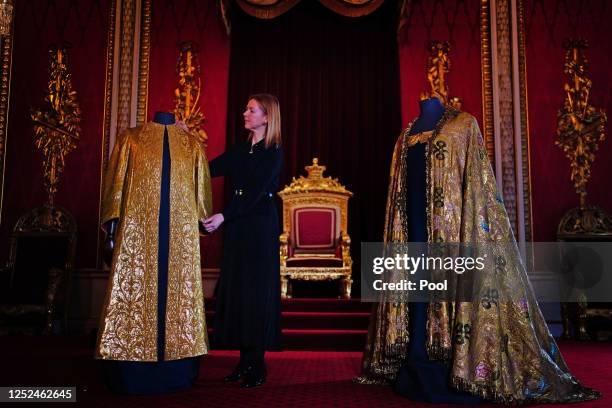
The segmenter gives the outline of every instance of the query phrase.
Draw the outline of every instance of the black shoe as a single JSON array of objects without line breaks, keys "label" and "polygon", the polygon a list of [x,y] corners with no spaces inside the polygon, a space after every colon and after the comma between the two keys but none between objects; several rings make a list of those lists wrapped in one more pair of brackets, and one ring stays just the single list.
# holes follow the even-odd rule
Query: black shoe
[{"label": "black shoe", "polygon": [[252,388],[257,387],[263,385],[266,381],[267,374],[265,370],[258,375],[253,372],[253,370],[248,371],[250,372],[244,374],[244,380],[240,386],[242,388]]},{"label": "black shoe", "polygon": [[237,366],[233,371],[232,373],[225,377],[224,376],[224,381],[227,382],[235,382],[245,378],[246,375],[252,371],[252,367],[250,366],[243,368],[239,366]]}]

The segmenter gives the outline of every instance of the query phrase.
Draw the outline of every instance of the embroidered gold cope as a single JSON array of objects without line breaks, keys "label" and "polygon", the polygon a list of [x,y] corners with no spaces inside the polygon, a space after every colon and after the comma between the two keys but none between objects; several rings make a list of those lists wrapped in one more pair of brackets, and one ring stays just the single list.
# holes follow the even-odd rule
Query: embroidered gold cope
[{"label": "embroidered gold cope", "polygon": [[[582,387],[569,371],[546,324],[533,293],[501,198],[497,190],[494,176],[477,122],[471,115],[448,108],[434,133],[409,136],[410,126],[399,136],[393,153],[385,221],[384,239],[386,243],[408,243],[406,207],[406,147],[419,142],[426,142],[426,164],[427,230],[430,243],[471,243],[476,251],[489,250],[485,271],[474,278],[471,301],[431,301],[427,312],[426,347],[430,359],[445,360],[451,364],[451,386],[502,403],[543,402],[566,402],[598,398],[598,392]],[[391,299],[392,294],[383,293],[381,301],[373,309],[362,365],[362,376],[355,380],[362,383],[392,382],[405,356],[409,339],[408,302]],[[454,287],[461,283],[461,277],[453,273]]]},{"label": "embroidered gold cope", "polygon": [[[158,293],[158,222],[160,202],[164,125],[151,122],[141,127],[125,130],[119,137],[113,151],[104,180],[101,221],[104,223],[116,217],[120,220],[109,279],[109,284],[102,311],[96,356],[101,359],[135,361],[157,361]],[[173,360],[205,354],[208,350],[201,278],[200,249],[198,221],[212,214],[210,176],[207,158],[202,147],[194,137],[175,125],[167,125],[171,159],[170,192],[170,225],[165,345],[165,360]]]}]

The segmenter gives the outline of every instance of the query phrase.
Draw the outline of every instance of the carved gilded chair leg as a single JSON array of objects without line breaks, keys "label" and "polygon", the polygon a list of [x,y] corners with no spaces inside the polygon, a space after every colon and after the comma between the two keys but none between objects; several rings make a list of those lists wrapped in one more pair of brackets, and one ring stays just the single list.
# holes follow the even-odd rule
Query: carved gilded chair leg
[{"label": "carved gilded chair leg", "polygon": [[287,298],[292,298],[292,283],[291,279],[287,279]]},{"label": "carved gilded chair leg", "polygon": [[288,283],[288,277],[286,276],[281,276],[281,296],[282,298],[286,298],[287,297]]},{"label": "carved gilded chair leg", "polygon": [[350,299],[351,297],[351,287],[352,281],[350,277],[343,277],[340,282],[341,288],[341,292],[344,299]]}]

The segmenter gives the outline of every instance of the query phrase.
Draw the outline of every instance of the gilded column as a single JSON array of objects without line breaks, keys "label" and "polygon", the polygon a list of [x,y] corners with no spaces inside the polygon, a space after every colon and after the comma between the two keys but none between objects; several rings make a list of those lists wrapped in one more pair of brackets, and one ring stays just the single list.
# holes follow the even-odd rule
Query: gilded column
[{"label": "gilded column", "polygon": [[[528,126],[527,120],[525,61],[522,4],[522,0],[489,0],[491,56],[491,90],[489,95],[488,86],[483,78],[483,100],[492,99],[492,114],[486,111],[487,104],[485,104],[485,136],[490,129],[488,123],[492,116],[493,122],[494,164],[499,189],[502,193],[506,209],[517,240],[521,243],[531,239],[531,200],[530,187]],[[483,77],[488,67],[483,57]],[[482,6],[484,11],[484,0]]]},{"label": "gilded column", "polygon": [[[111,3],[109,19],[109,30],[107,36],[107,51],[104,114],[101,145],[100,188],[111,151],[118,134],[124,129],[145,123],[147,114],[148,83],[150,48],[151,0],[116,0]],[[100,250],[98,250],[98,259],[97,263],[100,267]],[[100,248],[101,234],[98,238],[98,248]]]},{"label": "gilded column", "polygon": [[116,134],[129,127],[131,110],[134,58],[134,52],[135,46],[134,42],[136,34],[135,29],[136,12],[137,0],[118,0],[119,8],[121,17],[120,26],[120,40],[118,52],[119,52],[119,85],[117,91],[117,105]]},{"label": "gilded column", "polygon": [[0,224],[3,222],[2,209],[4,186],[4,179],[7,137],[10,94],[10,83],[12,63],[14,8],[13,2],[9,0],[0,0],[0,50],[1,54],[0,59],[1,68],[0,77]]}]

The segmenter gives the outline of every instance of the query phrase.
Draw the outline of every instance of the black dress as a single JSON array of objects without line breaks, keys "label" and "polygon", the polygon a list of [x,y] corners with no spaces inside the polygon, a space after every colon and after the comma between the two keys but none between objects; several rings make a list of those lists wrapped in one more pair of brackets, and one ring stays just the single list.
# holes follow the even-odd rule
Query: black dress
[{"label": "black dress", "polygon": [[252,146],[250,141],[238,144],[210,162],[211,176],[228,176],[231,189],[231,198],[224,211],[224,243],[220,277],[217,289],[216,316],[214,326],[214,343],[217,348],[240,349],[279,350],[281,342],[280,317],[280,272],[278,215],[275,202],[279,175],[282,165],[282,150],[274,146],[266,149],[263,140]]}]

